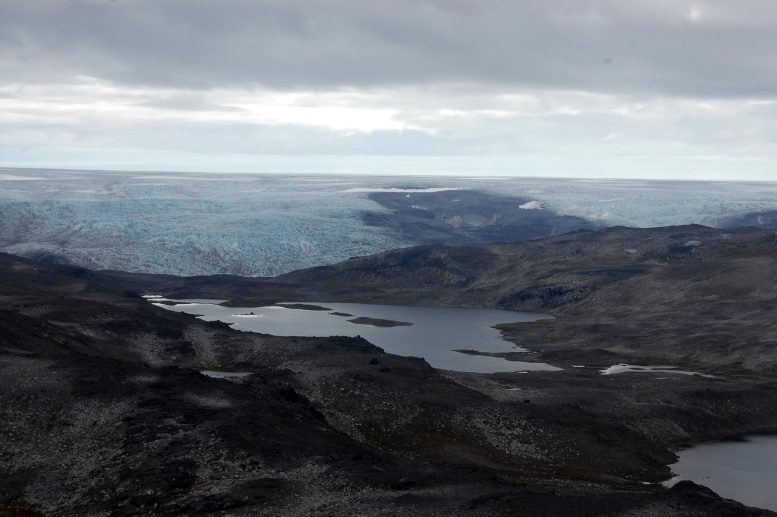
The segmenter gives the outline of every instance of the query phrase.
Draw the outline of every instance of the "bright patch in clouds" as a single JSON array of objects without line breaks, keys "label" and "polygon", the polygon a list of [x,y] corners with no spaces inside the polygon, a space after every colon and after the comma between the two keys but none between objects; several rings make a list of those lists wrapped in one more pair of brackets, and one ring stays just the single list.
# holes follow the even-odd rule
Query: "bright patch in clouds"
[{"label": "bright patch in clouds", "polygon": [[698,5],[691,5],[688,9],[688,19],[693,23],[697,23],[702,19],[703,13],[702,7]]},{"label": "bright patch in clouds", "polygon": [[371,132],[383,130],[398,131],[410,130],[429,131],[397,118],[398,111],[381,102],[379,96],[357,92],[279,92],[263,90],[235,90],[217,89],[199,92],[189,92],[184,90],[127,88],[90,78],[81,78],[76,84],[52,85],[9,85],[5,90],[14,93],[0,98],[0,123],[35,122],[53,124],[75,124],[84,119],[110,118],[116,122],[138,120],[158,121],[209,122],[267,125],[294,125],[319,127],[337,131]]},{"label": "bright patch in clouds", "polygon": [[[574,91],[508,92],[493,89],[484,91],[453,85],[418,90],[407,87],[297,91],[216,88],[200,91],[124,86],[90,78],[81,78],[69,85],[9,85],[0,99],[0,150],[13,159],[6,165],[25,165],[23,158],[44,149],[55,157],[41,165],[57,167],[57,155],[113,153],[120,149],[134,153],[133,162],[96,162],[77,166],[187,170],[190,160],[202,165],[202,153],[210,155],[209,170],[221,170],[219,156],[230,170],[277,171],[277,156],[310,167],[300,156],[337,155],[364,158],[363,172],[373,172],[374,156],[414,156],[412,165],[397,163],[396,172],[445,173],[444,159],[451,159],[450,172],[459,172],[462,156],[482,165],[481,173],[573,175],[584,168],[587,175],[634,176],[633,170],[624,170],[630,162],[655,163],[659,177],[673,177],[679,168],[697,175],[707,171],[718,177],[729,169],[743,177],[748,171],[765,169],[776,160],[777,145],[771,135],[777,134],[777,100],[633,96]],[[297,172],[332,171],[320,161],[313,161],[312,170],[299,167]],[[383,160],[380,173],[392,173],[392,167]],[[276,156],[271,166],[262,165],[268,154]],[[428,169],[431,157],[435,157],[435,167]]]}]

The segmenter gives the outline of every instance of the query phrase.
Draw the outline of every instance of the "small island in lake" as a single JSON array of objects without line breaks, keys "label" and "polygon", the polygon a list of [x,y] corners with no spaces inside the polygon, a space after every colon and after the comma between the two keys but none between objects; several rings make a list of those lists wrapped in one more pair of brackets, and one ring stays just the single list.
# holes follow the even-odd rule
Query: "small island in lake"
[{"label": "small island in lake", "polygon": [[324,307],[318,305],[299,303],[277,303],[274,305],[290,309],[302,310],[317,311],[330,311],[330,308]]},{"label": "small island in lake", "polygon": [[399,321],[367,317],[358,317],[347,321],[355,324],[368,325],[379,327],[387,327],[406,326],[410,326],[414,324],[407,322]]}]

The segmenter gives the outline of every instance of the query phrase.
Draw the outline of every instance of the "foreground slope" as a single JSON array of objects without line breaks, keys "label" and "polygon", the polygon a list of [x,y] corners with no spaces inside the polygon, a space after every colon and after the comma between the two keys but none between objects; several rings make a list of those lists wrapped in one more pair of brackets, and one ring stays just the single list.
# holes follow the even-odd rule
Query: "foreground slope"
[{"label": "foreground slope", "polygon": [[[421,361],[390,356],[360,339],[296,339],[247,334],[157,309],[131,289],[242,300],[337,299],[535,308],[554,312],[558,320],[504,329],[562,367],[572,361],[602,366],[625,357],[640,359],[671,356],[671,344],[623,346],[623,329],[648,333],[652,321],[634,295],[639,288],[649,300],[662,302],[667,339],[681,339],[692,314],[706,322],[705,310],[726,303],[732,329],[765,340],[769,322],[743,320],[737,311],[761,310],[768,316],[773,234],[746,230],[728,234],[700,227],[647,230],[618,229],[569,235],[534,243],[470,248],[421,248],[402,250],[272,279],[228,277],[183,278],[96,272],[62,266],[46,266],[3,255],[2,357],[3,409],[2,487],[5,504],[57,513],[92,513],[101,509],[157,505],[157,512],[206,511],[230,508],[295,513],[331,508],[346,512],[380,513],[390,503],[411,511],[511,512],[519,502],[534,505],[538,514],[571,511],[596,515],[606,508],[664,512],[673,505],[683,514],[713,514],[734,509],[686,484],[668,492],[648,483],[668,476],[669,447],[688,441],[777,428],[777,398],[769,367],[770,355],[756,340],[752,351],[724,327],[715,330],[735,344],[730,348],[752,360],[736,362],[721,347],[685,346],[678,359],[704,358],[717,378],[676,377],[658,386],[648,375],[601,377],[595,368],[531,374],[477,375],[434,371]],[[206,368],[257,372],[239,383],[204,377],[195,371]],[[726,280],[733,294],[722,300],[704,292]],[[624,318],[600,322],[617,308]],[[577,333],[600,338],[590,345]],[[569,339],[546,340],[567,333]]]},{"label": "foreground slope", "polygon": [[[71,267],[43,265],[0,254],[2,292],[0,318],[0,510],[18,513],[64,515],[127,514],[344,514],[599,515],[603,513],[655,515],[760,515],[687,482],[667,491],[650,482],[667,476],[668,445],[693,435],[717,435],[769,425],[777,407],[773,388],[762,380],[680,379],[656,395],[648,383],[623,378],[601,383],[597,372],[579,372],[564,378],[541,372],[537,376],[441,374],[419,360],[388,355],[363,340],[343,338],[281,338],[239,332],[153,307],[114,276]],[[205,377],[196,371],[204,368],[255,372],[239,382]],[[749,403],[710,409],[733,396]],[[605,394],[614,400],[620,411],[595,403]],[[648,428],[639,423],[655,419],[660,425]]]}]

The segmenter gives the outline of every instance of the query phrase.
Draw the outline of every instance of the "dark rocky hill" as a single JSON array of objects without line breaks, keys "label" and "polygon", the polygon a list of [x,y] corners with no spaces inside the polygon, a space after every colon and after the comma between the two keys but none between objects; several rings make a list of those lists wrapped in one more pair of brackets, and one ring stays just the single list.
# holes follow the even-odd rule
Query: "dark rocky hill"
[{"label": "dark rocky hill", "polygon": [[[617,229],[572,234],[530,243],[463,248],[411,248],[269,279],[230,277],[178,277],[100,272],[0,255],[0,512],[28,515],[156,514],[303,515],[455,514],[460,515],[759,515],[687,482],[669,491],[654,483],[668,477],[672,447],[691,441],[777,429],[777,385],[774,381],[772,339],[775,234],[743,229],[728,233],[702,227],[643,230]],[[247,333],[155,307],[139,296],[138,292],[230,299],[234,302],[354,300],[541,309],[553,313],[558,319],[504,328],[510,338],[540,352],[532,357],[565,367],[564,371],[482,375],[436,371],[419,359],[393,356],[359,338],[285,338]],[[636,362],[670,358],[716,377],[675,376],[658,384],[650,374],[602,376],[597,369],[627,358]],[[254,373],[231,381],[206,377],[200,369]]]},{"label": "dark rocky hill", "polygon": [[378,192],[370,194],[369,198],[385,207],[385,212],[366,211],[361,215],[365,225],[384,227],[395,232],[408,242],[430,245],[468,245],[490,243],[517,242],[548,237],[583,229],[595,229],[597,225],[580,217],[560,215],[546,208],[539,202],[530,198],[503,196],[472,190],[446,190],[437,192]]},{"label": "dark rocky hill", "polygon": [[748,227],[770,229],[777,228],[777,210],[767,210],[769,211],[751,212],[737,215],[721,219],[716,226],[727,229]]}]

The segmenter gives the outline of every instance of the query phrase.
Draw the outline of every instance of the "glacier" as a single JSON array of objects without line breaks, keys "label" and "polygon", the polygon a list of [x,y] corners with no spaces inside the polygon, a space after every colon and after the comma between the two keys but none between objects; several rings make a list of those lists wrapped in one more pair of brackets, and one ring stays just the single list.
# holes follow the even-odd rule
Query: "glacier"
[{"label": "glacier", "polygon": [[472,190],[531,199],[535,206],[564,215],[576,216],[601,225],[656,226],[696,223],[713,226],[738,215],[777,209],[777,183],[760,183],[522,178],[251,174],[164,173],[0,168],[0,247],[2,251],[46,261],[71,263],[91,268],[183,275],[234,274],[250,276],[272,276],[302,268],[330,264],[358,256],[418,244],[388,228],[363,225],[363,213],[391,212],[370,198],[370,192],[437,192]]}]

